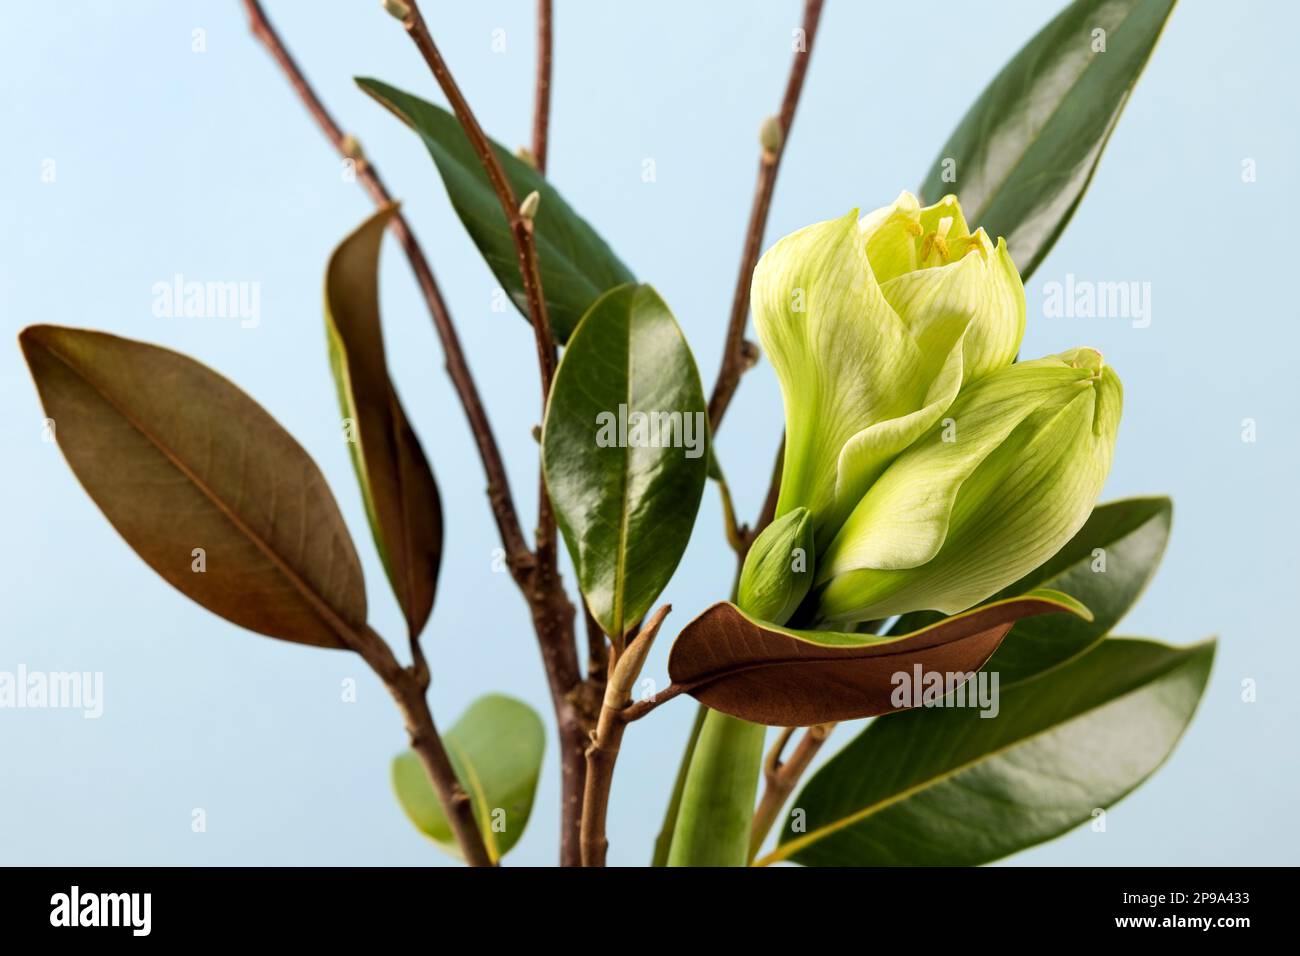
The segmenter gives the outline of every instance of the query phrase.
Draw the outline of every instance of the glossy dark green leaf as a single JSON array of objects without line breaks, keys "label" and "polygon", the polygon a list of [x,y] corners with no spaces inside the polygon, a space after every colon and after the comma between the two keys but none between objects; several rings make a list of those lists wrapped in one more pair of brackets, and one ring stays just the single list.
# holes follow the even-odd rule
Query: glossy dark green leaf
[{"label": "glossy dark green leaf", "polygon": [[974,865],[986,863],[1061,835],[1131,792],[1166,760],[1189,723],[1206,684],[1214,654],[1213,640],[1182,649],[1144,640],[1111,637],[1069,663],[998,693],[996,717],[984,718],[977,707],[920,708],[876,720],[811,779],[794,802],[775,852],[759,862],[789,859],[808,865]]},{"label": "glossy dark green leaf", "polygon": [[986,667],[999,670],[1003,685],[1033,676],[1087,649],[1110,632],[1134,605],[1157,570],[1169,538],[1172,516],[1172,502],[1164,497],[1124,499],[1098,506],[1080,531],[1051,560],[993,598],[1000,599],[1042,586],[1069,594],[1087,606],[1092,613],[1092,621],[1061,614],[1049,619],[1028,619],[1017,623]]},{"label": "glossy dark green leaf", "polygon": [[898,708],[894,700],[897,674],[919,667],[925,672],[971,674],[982,667],[1017,620],[1035,615],[1063,616],[1057,612],[1088,616],[1088,609],[1067,596],[1053,591],[1041,590],[960,613],[912,633],[896,636],[787,629],[752,619],[731,603],[717,603],[684,628],[671,649],[668,667],[672,681],[688,686],[690,694],[706,706],[746,721],[777,726],[799,726],[886,714]]},{"label": "glossy dark green leaf", "polygon": [[[999,671],[1002,685],[1028,678],[1076,655],[1103,638],[1132,607],[1156,571],[1167,544],[1172,519],[1172,502],[1164,497],[1126,499],[1097,506],[1081,530],[1050,560],[989,600],[997,601],[1038,588],[1048,588],[1069,594],[1087,606],[1093,615],[1091,620],[1064,616],[1025,619],[1016,624],[985,667]],[[942,618],[931,611],[901,617],[890,633],[903,633]]]},{"label": "glossy dark green leaf", "polygon": [[[930,203],[953,191],[959,196],[967,220],[1007,239],[1011,257],[1027,280],[1067,225],[1095,171],[1102,152],[1174,6],[1174,0],[1074,0],[1023,47],[981,93],[941,151],[920,190]],[[956,179],[944,180],[946,169],[952,169]]]},{"label": "glossy dark green leaf", "polygon": [[98,332],[43,325],[25,328],[19,340],[61,448],[78,480],[129,545],[163,578],[196,602],[242,627],[285,640],[325,647],[345,647],[342,637],[365,626],[366,602],[361,566],[338,507],[320,471],[305,451],[265,410],[226,379],[184,355],[151,345]]},{"label": "glossy dark green leaf", "polygon": [[599,298],[575,331],[557,370],[543,429],[542,450],[547,486],[588,607],[607,634],[620,636],[648,611],[676,568],[689,539],[700,502],[709,459],[706,407],[699,375],[689,347],[669,309],[650,286],[625,285]]},{"label": "glossy dark green leaf", "polygon": [[[540,197],[534,232],[543,292],[556,341],[563,344],[596,298],[615,286],[634,281],[634,276],[596,232],[537,171],[494,142],[494,151],[518,199],[536,190]],[[510,228],[480,161],[454,114],[375,79],[358,78],[358,85],[420,135],[438,168],[456,212],[490,268],[526,319],[529,312]]]},{"label": "glossy dark green leaf", "polygon": [[341,243],[328,262],[325,284],[325,317],[331,367],[335,380],[349,448],[377,549],[412,636],[418,636],[427,621],[433,602],[441,556],[443,529],[439,492],[427,459],[399,401],[388,372],[379,313],[378,266],[383,233],[398,207],[391,205],[379,210]]},{"label": "glossy dark green leaf", "polygon": [[[471,800],[474,814],[493,862],[505,855],[521,838],[530,816],[545,747],[545,731],[541,720],[527,704],[504,695],[492,694],[478,698],[442,737],[458,779]],[[415,826],[447,852],[460,858],[461,852],[418,756],[412,750],[395,757],[392,766],[393,787],[404,812]]]}]

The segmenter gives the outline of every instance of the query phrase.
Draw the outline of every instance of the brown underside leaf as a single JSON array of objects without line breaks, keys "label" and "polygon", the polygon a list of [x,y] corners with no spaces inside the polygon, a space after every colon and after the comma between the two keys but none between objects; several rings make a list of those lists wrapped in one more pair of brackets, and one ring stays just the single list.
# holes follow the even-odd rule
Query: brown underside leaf
[{"label": "brown underside leaf", "polygon": [[390,203],[371,216],[339,245],[328,262],[325,284],[325,316],[331,363],[343,417],[350,420],[349,447],[377,549],[413,638],[423,630],[432,608],[441,556],[443,529],[439,492],[426,456],[400,404],[388,372],[379,313],[378,266],[383,233],[398,207]]},{"label": "brown underside leaf", "polygon": [[263,408],[222,376],[184,355],[148,344],[93,331],[38,325],[23,330],[19,339],[59,445],[82,485],[130,546],[158,573],[190,598],[236,624],[273,637],[321,647],[344,647],[344,636],[365,626],[366,600],[361,566],[338,507],[319,469],[305,451]]},{"label": "brown underside leaf", "polygon": [[973,673],[983,666],[1016,621],[1031,616],[1065,611],[1088,618],[1088,610],[1067,595],[1044,588],[1016,598],[985,605],[913,632],[899,636],[792,630],[752,620],[731,603],[716,603],[685,627],[672,648],[668,668],[673,682],[689,686],[689,693],[706,706],[754,723],[781,726],[801,726],[875,716],[899,709],[890,701],[896,686],[894,675],[920,666],[923,673]]}]

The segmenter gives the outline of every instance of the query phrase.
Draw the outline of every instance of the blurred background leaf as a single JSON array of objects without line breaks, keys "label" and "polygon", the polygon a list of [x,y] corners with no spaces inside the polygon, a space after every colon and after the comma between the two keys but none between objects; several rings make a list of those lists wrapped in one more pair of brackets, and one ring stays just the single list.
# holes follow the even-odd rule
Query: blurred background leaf
[{"label": "blurred background leaf", "polygon": [[[458,778],[472,802],[475,818],[482,832],[490,856],[497,861],[520,840],[530,816],[545,748],[545,731],[541,720],[529,705],[505,695],[491,694],[478,698],[442,737]],[[413,824],[445,851],[459,858],[461,853],[418,756],[411,750],[393,759],[391,772],[394,789],[404,812]]]}]

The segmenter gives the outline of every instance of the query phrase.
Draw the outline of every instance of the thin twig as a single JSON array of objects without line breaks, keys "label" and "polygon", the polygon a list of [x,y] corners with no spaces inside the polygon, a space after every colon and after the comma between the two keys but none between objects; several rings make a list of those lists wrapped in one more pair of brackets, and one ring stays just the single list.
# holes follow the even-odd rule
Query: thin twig
[{"label": "thin twig", "polygon": [[[508,565],[517,577],[530,570],[534,560],[520,526],[502,458],[456,331],[426,256],[400,209],[392,219],[390,227],[406,254],[424,297],[445,355],[446,368],[468,420],[487,477],[489,502],[505,549]],[[315,121],[340,155],[353,160],[357,176],[377,205],[383,206],[393,201],[371,159],[356,155],[355,148],[317,96],[265,14],[259,0],[244,0],[252,32],[268,49]]]},{"label": "thin twig", "polygon": [[664,604],[651,616],[640,631],[613,663],[596,730],[591,734],[591,742],[586,752],[587,766],[581,823],[581,854],[583,866],[604,866],[608,844],[606,833],[606,819],[614,769],[627,723],[624,716],[631,702],[631,691],[660,628],[671,607]]},{"label": "thin twig", "polygon": [[786,728],[767,756],[764,768],[765,790],[753,817],[749,860],[754,860],[782,808],[810,763],[835,727],[834,722],[809,727],[788,760],[782,761],[781,756],[795,728]]},{"label": "thin twig", "polygon": [[774,519],[779,498],[784,461],[785,441],[784,436],[775,457],[773,468],[763,506],[759,516],[751,530],[749,540],[750,545]]},{"label": "thin twig", "polygon": [[473,813],[472,802],[460,783],[436,728],[427,700],[429,681],[427,668],[421,672],[415,667],[403,668],[393,655],[388,643],[368,626],[361,630],[341,635],[348,646],[359,654],[381,679],[394,699],[403,717],[411,745],[423,767],[450,827],[467,862],[472,866],[495,866]]},{"label": "thin twig", "polygon": [[747,550],[749,542],[749,528],[738,521],[737,515],[733,500],[728,483],[725,477],[719,477],[717,481],[722,502],[725,535],[729,543],[738,556],[742,554]]},{"label": "thin twig", "polygon": [[667,688],[652,696],[632,704],[624,709],[620,715],[623,723],[630,723],[642,718],[661,705],[690,690],[696,685],[671,683]]},{"label": "thin twig", "polygon": [[537,45],[537,61],[534,106],[532,152],[539,172],[545,174],[547,166],[552,67],[552,33],[553,13],[551,0],[538,0]]},{"label": "thin twig", "polygon": [[795,51],[782,105],[777,118],[780,134],[776,143],[765,144],[760,159],[757,183],[744,243],[720,370],[709,403],[710,422],[715,435],[745,370],[751,363],[751,350],[745,346],[744,333],[748,317],[751,279],[760,251],[780,161],[790,132],[813,48],[813,43],[824,0],[805,0],[803,22],[804,49]]},{"label": "thin twig", "polygon": [[556,362],[556,352],[541,283],[531,220],[520,215],[519,200],[493,151],[492,146],[440,52],[415,0],[408,0],[409,16],[401,23],[426,61],[477,155],[502,208],[512,235],[534,332],[539,364],[542,374],[542,399],[544,408]]}]

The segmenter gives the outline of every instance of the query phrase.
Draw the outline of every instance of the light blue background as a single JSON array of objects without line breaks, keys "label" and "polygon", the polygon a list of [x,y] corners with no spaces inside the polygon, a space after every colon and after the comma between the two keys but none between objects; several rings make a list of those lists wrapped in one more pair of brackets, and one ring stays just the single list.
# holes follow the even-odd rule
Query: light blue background
[{"label": "light blue background", "polygon": [[[197,3],[10,3],[0,44],[4,148],[0,152],[0,401],[0,501],[5,502],[0,669],[103,671],[106,711],[97,722],[68,711],[0,711],[0,863],[437,864],[445,859],[404,820],[387,786],[388,759],[404,745],[399,718],[381,687],[352,656],[265,640],[222,622],[158,580],[110,529],[41,432],[42,411],[11,335],[30,322],[99,328],[179,348],[223,372],[258,399],[311,451],[331,481],[364,558],[375,627],[399,638],[399,617],[373,552],[338,424],[318,303],[328,251],[371,210],[247,26],[236,0]],[[1294,174],[1299,143],[1293,69],[1300,16],[1293,4],[1187,2],[1179,6],[1068,231],[1030,283],[1026,356],[1097,345],[1126,381],[1126,411],[1107,497],[1167,492],[1177,501],[1174,540],[1159,577],[1120,631],[1182,642],[1223,635],[1202,710],[1167,767],[1110,813],[1104,835],[1085,828],[1014,859],[1037,864],[1285,863],[1297,859],[1296,631],[1297,435]],[[606,3],[559,0],[550,174],[566,196],[673,306],[711,383],[718,361],[756,165],[756,129],[782,92],[799,3]],[[766,240],[916,186],[959,117],[1004,61],[1051,15],[1056,3],[931,4],[829,2],[779,185]],[[421,143],[351,84],[365,74],[440,100],[421,59],[377,2],[269,2],[270,13],[339,122],[355,131],[410,215],[442,284],[505,451],[523,515],[534,513],[536,385],[531,338],[519,315],[490,311],[494,282],[457,222]],[[495,534],[482,493],[484,478],[405,259],[386,244],[382,292],[391,365],[441,482],[449,526],[439,599],[426,639],[436,674],[432,700],[443,725],[488,689],[519,695],[551,717],[526,610],[507,575],[491,573]],[[533,4],[428,4],[434,31],[486,128],[508,144],[526,143],[531,125]],[[680,700],[628,733],[613,796],[611,862],[645,862],[694,707]],[[780,426],[779,392],[765,363],[747,377],[718,444],[745,515],[758,510]],[[150,286],[179,272],[192,279],[260,281],[262,323],[153,317]],[[711,487],[682,569],[666,592],[677,627],[728,590],[733,569]],[[1065,277],[1151,282],[1154,322],[1043,318],[1042,285]],[[535,816],[512,861],[539,865],[555,859],[558,773],[552,736]],[[360,702],[341,703],[340,681],[357,678]],[[191,809],[207,810],[207,833],[191,833]],[[648,670],[664,681],[666,639]],[[1257,421],[1258,442],[1241,441],[1242,419]],[[1241,702],[1240,683],[1257,681],[1258,702]],[[206,29],[207,52],[191,52],[193,29]],[[1242,183],[1244,158],[1257,162],[1258,182]],[[57,182],[41,183],[43,160],[56,161]],[[644,159],[656,161],[657,182],[641,181]],[[507,52],[491,52],[495,28],[505,30]]]}]

